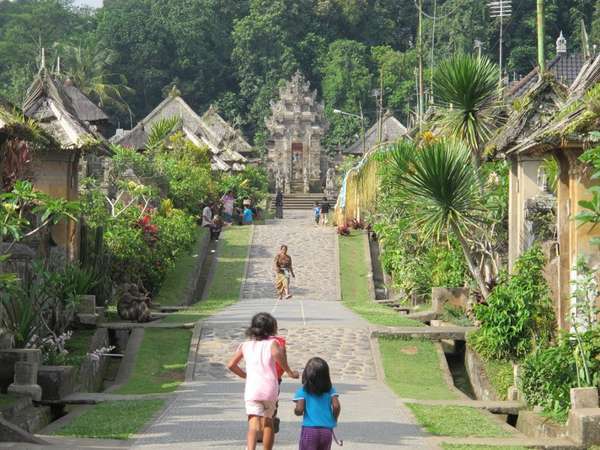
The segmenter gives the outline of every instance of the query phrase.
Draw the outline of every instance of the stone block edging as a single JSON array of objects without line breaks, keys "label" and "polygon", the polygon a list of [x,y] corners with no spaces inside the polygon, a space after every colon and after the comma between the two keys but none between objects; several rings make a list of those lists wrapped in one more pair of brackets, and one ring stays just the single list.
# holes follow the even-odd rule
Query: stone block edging
[{"label": "stone block edging", "polygon": [[193,303],[194,299],[199,297],[200,292],[198,292],[201,287],[199,285],[199,276],[206,258],[208,254],[210,241],[210,233],[206,232],[203,232],[201,237],[196,244],[195,249],[197,256],[196,263],[193,271],[187,282],[187,288],[186,286],[184,297],[181,302],[181,305],[189,305]]},{"label": "stone block edging", "polygon": [[363,230],[360,230],[360,234],[362,235],[365,255],[365,259],[367,264],[367,276],[369,295],[371,300],[373,301],[376,299],[376,295],[374,279],[373,268],[373,260],[372,262],[368,233]]}]

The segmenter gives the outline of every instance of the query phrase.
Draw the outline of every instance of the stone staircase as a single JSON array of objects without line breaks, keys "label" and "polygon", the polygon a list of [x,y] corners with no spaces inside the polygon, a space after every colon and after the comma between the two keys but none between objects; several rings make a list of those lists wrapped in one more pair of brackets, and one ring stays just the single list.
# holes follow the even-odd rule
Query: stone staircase
[{"label": "stone staircase", "polygon": [[[291,194],[285,194],[283,202],[284,206],[284,210],[310,210],[314,208],[315,202],[322,201],[324,194],[322,193],[293,193]],[[275,195],[270,195],[269,209],[274,211],[275,207]],[[336,199],[327,199],[333,209]]]}]

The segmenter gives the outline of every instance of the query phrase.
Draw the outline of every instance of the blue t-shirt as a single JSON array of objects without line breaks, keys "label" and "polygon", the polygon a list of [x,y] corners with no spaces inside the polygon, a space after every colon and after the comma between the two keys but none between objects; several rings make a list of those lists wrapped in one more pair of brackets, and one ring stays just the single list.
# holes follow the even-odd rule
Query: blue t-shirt
[{"label": "blue t-shirt", "polygon": [[249,208],[245,208],[243,212],[243,221],[246,223],[251,223],[253,220],[253,214],[251,209]]},{"label": "blue t-shirt", "polygon": [[320,216],[321,212],[321,208],[320,207],[316,207],[315,206],[314,211],[315,216]]},{"label": "blue t-shirt", "polygon": [[336,427],[336,421],[334,417],[331,402],[332,397],[337,397],[338,395],[336,391],[333,387],[329,392],[319,395],[310,394],[302,387],[296,391],[293,400],[305,400],[305,405],[303,422],[303,426],[308,427],[320,427],[332,429]]}]

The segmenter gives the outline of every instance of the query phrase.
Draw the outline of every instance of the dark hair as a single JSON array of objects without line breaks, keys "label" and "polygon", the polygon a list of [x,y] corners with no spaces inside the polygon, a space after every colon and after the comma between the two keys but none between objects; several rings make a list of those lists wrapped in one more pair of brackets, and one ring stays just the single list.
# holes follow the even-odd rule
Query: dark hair
[{"label": "dark hair", "polygon": [[318,357],[314,357],[308,361],[302,374],[302,383],[306,391],[311,394],[320,395],[330,391],[332,388],[329,367],[326,361]]},{"label": "dark hair", "polygon": [[253,339],[258,340],[264,340],[276,334],[277,330],[277,321],[272,315],[268,313],[263,312],[257,314],[253,316],[250,327],[246,331],[246,336]]}]

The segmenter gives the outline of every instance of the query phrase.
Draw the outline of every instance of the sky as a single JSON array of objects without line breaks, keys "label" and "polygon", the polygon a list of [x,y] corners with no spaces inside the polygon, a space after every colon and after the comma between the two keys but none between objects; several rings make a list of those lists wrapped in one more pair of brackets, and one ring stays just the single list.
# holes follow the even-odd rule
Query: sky
[{"label": "sky", "polygon": [[102,6],[102,4],[103,0],[75,0],[74,3],[76,5],[87,6],[98,7]]}]

